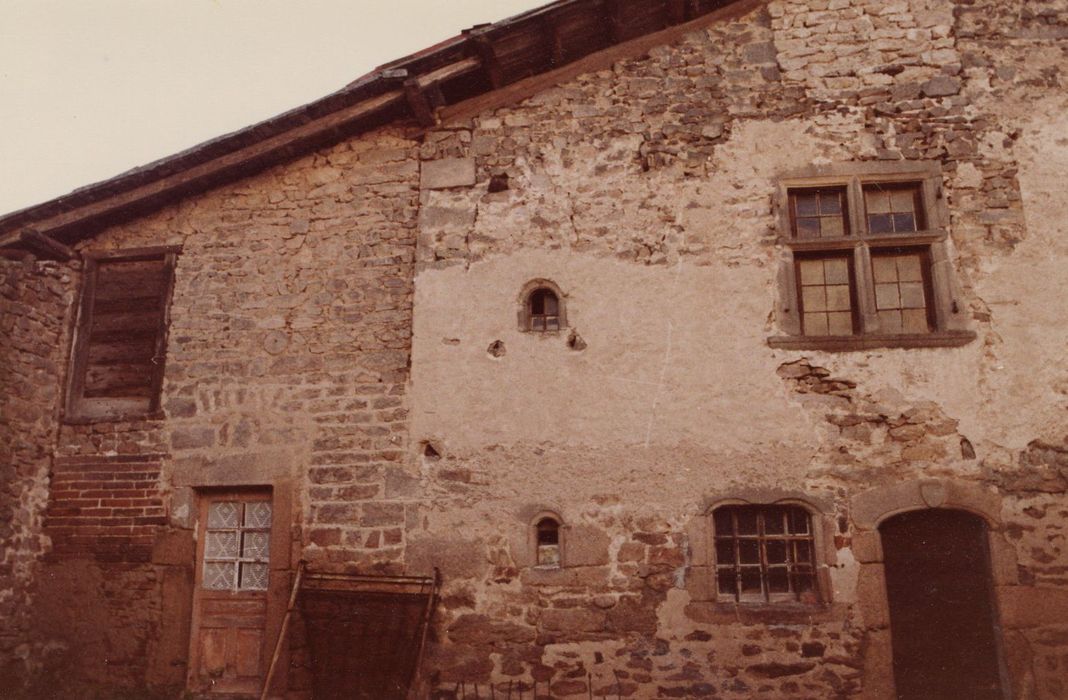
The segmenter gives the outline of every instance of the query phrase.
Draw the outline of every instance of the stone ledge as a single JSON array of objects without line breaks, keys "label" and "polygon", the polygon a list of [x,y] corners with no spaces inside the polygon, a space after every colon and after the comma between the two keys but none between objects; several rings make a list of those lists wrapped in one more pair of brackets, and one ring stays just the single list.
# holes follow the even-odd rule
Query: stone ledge
[{"label": "stone ledge", "polygon": [[978,337],[974,331],[945,331],[919,335],[873,334],[854,336],[774,336],[767,338],[767,343],[771,348],[791,350],[817,350],[829,352],[846,352],[882,348],[921,348],[960,347],[966,345]]}]

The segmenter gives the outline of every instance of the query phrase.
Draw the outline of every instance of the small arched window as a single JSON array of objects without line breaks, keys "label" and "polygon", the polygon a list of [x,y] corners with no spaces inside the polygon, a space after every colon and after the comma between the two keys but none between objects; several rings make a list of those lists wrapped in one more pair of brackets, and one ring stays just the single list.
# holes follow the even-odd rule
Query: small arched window
[{"label": "small arched window", "polygon": [[520,297],[520,309],[519,314],[520,330],[529,332],[548,333],[558,331],[567,327],[563,295],[559,288],[549,280],[538,279],[530,282],[525,286]]},{"label": "small arched window", "polygon": [[560,523],[554,518],[547,516],[538,520],[535,526],[537,565],[543,567],[559,567],[561,562],[560,531]]},{"label": "small arched window", "polygon": [[555,293],[551,289],[542,288],[534,291],[529,297],[530,319],[530,331],[553,331],[560,329],[559,301]]}]

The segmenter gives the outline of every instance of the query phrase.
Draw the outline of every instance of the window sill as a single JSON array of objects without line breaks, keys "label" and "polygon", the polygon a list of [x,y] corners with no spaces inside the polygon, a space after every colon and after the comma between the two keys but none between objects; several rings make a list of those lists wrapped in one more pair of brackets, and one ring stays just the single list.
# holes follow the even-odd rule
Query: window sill
[{"label": "window sill", "polygon": [[766,339],[771,348],[793,350],[818,350],[830,352],[842,352],[857,351],[880,348],[923,348],[958,347],[966,345],[978,337],[973,331],[942,331],[926,334],[872,334],[848,336],[774,336]]},{"label": "window sill", "polygon": [[165,419],[165,413],[158,409],[154,411],[143,408],[125,408],[92,406],[91,404],[81,404],[61,418],[61,423],[69,425],[86,425],[102,423],[112,423],[150,421],[159,421]]}]

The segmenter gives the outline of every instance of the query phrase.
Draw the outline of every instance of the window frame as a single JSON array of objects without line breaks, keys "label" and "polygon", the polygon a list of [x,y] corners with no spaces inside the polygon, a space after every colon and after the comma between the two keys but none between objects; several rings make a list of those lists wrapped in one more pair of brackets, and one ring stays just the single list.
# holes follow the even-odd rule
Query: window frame
[{"label": "window frame", "polygon": [[[949,221],[942,190],[940,164],[932,162],[862,162],[815,166],[779,179],[775,200],[778,213],[778,243],[780,247],[778,326],[782,334],[767,338],[768,345],[775,348],[844,351],[880,347],[936,347],[965,345],[977,336],[968,327],[960,292],[953,277],[947,226]],[[891,249],[910,249],[923,253],[926,300],[930,330],[926,333],[901,333],[884,331],[878,319],[872,268],[872,254]],[[796,261],[804,256],[816,257],[823,256],[851,256],[851,292],[854,302],[854,333],[850,335],[804,335],[801,315],[800,290]],[[869,234],[863,188],[875,185],[903,186],[911,183],[918,185],[918,202],[923,211],[916,211],[917,223],[926,225],[922,230],[907,233]],[[794,203],[791,194],[800,190],[829,189],[845,189],[844,236],[829,238],[794,238]]]},{"label": "window frame", "polygon": [[[519,331],[542,337],[551,337],[557,335],[568,328],[565,295],[557,284],[547,279],[539,278],[530,281],[524,285],[519,296],[519,306],[517,315]],[[556,296],[558,327],[553,329],[533,329],[532,324],[533,315],[531,305],[533,297],[539,290],[546,290]]]},{"label": "window frame", "polygon": [[[797,604],[807,606],[819,605],[823,602],[818,572],[820,563],[817,554],[817,519],[809,509],[796,503],[741,503],[732,502],[719,504],[708,512],[711,531],[713,564],[711,568],[715,578],[716,598],[718,602],[751,605]],[[736,585],[733,591],[725,591],[720,588],[719,577],[723,570],[733,570],[736,579],[740,579],[746,567],[736,558],[735,562],[725,563],[719,561],[718,544],[719,540],[731,540],[737,542],[752,540],[758,543],[758,564],[762,591],[756,596],[748,596]],[[766,533],[764,525],[767,513],[770,509],[793,509],[802,513],[807,521],[807,533],[800,534],[784,532],[780,535]],[[787,557],[782,567],[769,565],[766,554],[767,543],[772,540],[785,542],[804,541],[807,545],[810,559],[807,564],[799,567]],[[740,509],[751,509],[757,512],[757,532],[753,535],[740,535],[737,528],[737,515],[732,515],[732,532],[727,534],[717,532],[715,521],[717,512],[725,510],[736,511]],[[808,575],[811,585],[812,600],[804,600],[801,591],[794,592],[792,578],[797,575],[794,568],[809,568]],[[786,568],[788,590],[785,594],[772,592],[769,585],[771,568]]]},{"label": "window frame", "polygon": [[[112,251],[83,253],[82,281],[69,358],[63,421],[69,424],[81,424],[128,419],[157,419],[163,417],[160,407],[170,321],[170,309],[173,295],[175,266],[182,246],[159,246]],[[95,302],[98,270],[101,263],[149,261],[162,260],[166,274],[162,295],[162,311],[155,339],[154,368],[148,402],[84,396],[88,359],[90,334]]]},{"label": "window frame", "polygon": [[[558,512],[553,510],[543,510],[536,513],[527,523],[527,546],[529,554],[529,564],[531,568],[543,571],[557,571],[566,567],[566,550],[568,526]],[[547,519],[555,522],[557,538],[557,564],[540,564],[539,549],[539,524]]]}]

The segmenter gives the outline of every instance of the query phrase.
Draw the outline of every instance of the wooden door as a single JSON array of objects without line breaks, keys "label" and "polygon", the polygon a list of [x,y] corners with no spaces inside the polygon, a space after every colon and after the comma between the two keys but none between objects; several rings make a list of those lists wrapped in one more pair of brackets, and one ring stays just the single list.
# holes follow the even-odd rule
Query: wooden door
[{"label": "wooden door", "polygon": [[1002,700],[1003,696],[986,524],[980,517],[965,512],[945,509],[911,511],[891,518],[880,527],[884,552],[885,573],[890,615],[895,684],[899,700]]},{"label": "wooden door", "polygon": [[270,563],[270,540],[273,511],[270,492],[240,492],[204,495],[200,501],[193,630],[189,677],[191,689],[197,692],[240,694],[259,694],[265,666],[264,647]]}]

